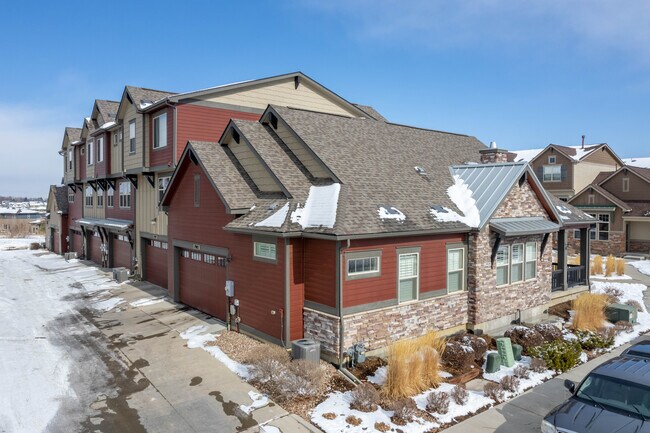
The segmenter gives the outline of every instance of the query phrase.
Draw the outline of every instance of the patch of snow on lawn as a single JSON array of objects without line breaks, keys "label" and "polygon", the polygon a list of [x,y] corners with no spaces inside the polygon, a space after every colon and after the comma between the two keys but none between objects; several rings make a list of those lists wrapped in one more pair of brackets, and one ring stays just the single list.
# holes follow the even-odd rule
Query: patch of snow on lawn
[{"label": "patch of snow on lawn", "polygon": [[93,303],[92,306],[95,310],[98,310],[106,312],[110,311],[118,305],[124,302],[124,299],[119,297],[114,297],[105,300]]},{"label": "patch of snow on lawn", "polygon": [[367,381],[380,386],[386,383],[387,377],[388,368],[387,366],[383,366],[378,368],[377,369],[373,375],[371,375],[367,376]]},{"label": "patch of snow on lawn", "polygon": [[309,194],[304,207],[298,207],[291,215],[291,222],[300,224],[302,228],[315,227],[320,227],[333,228],[336,221],[336,214],[340,189],[340,183],[336,183],[326,186],[311,186]]},{"label": "patch of snow on lawn", "polygon": [[629,261],[628,264],[634,267],[640,272],[646,275],[650,275],[650,260],[644,260],[640,261]]},{"label": "patch of snow on lawn", "polygon": [[[364,433],[376,431],[374,427],[375,423],[384,423],[389,426],[389,431],[396,431],[399,429],[405,433],[423,433],[440,426],[436,423],[417,418],[412,422],[402,426],[392,423],[391,418],[393,411],[388,411],[379,407],[373,412],[363,412],[351,409],[349,404],[352,402],[351,391],[343,393],[337,391],[328,395],[326,400],[319,404],[312,412],[311,421],[317,425],[326,433],[338,433],[342,432],[351,433]],[[362,420],[357,427],[346,423],[346,417],[350,415]],[[333,413],[337,416],[332,420],[324,418],[322,414]]]},{"label": "patch of snow on lawn", "polygon": [[282,431],[277,427],[269,425],[261,425],[259,431],[259,433],[282,433]]},{"label": "patch of snow on lawn", "polygon": [[254,224],[257,227],[273,227],[277,228],[281,227],[284,223],[286,219],[287,214],[289,210],[289,203],[285,203],[282,207],[264,220]]},{"label": "patch of snow on lawn", "polygon": [[32,238],[0,238],[0,251],[3,251],[19,249],[28,249],[31,243],[36,243],[34,242],[43,243],[45,238],[41,237],[34,237]]},{"label": "patch of snow on lawn", "polygon": [[180,334],[181,338],[187,341],[188,348],[200,348],[208,352],[215,358],[221,362],[230,370],[239,376],[244,379],[248,379],[250,376],[247,366],[246,366],[235,361],[230,358],[218,347],[214,345],[208,345],[207,343],[216,341],[216,337],[209,333],[203,333],[207,328],[203,325],[196,325],[188,329]]},{"label": "patch of snow on lawn", "polygon": [[636,283],[624,283],[592,281],[592,291],[595,293],[605,293],[605,290],[610,287],[620,290],[622,294],[620,297],[620,303],[625,304],[626,301],[633,300],[638,302],[641,306],[643,311],[637,313],[637,322],[633,327],[632,332],[624,332],[617,334],[613,347],[618,347],[636,338],[637,336],[650,330],[650,316],[644,302],[644,293],[647,289],[647,285]]},{"label": "patch of snow on lawn", "polygon": [[143,298],[136,301],[129,303],[133,307],[138,307],[152,305],[159,303],[163,301],[164,301],[164,297],[158,297],[156,298]]},{"label": "patch of snow on lawn", "polygon": [[244,413],[249,414],[255,410],[268,405],[269,401],[267,394],[261,394],[253,391],[249,391],[248,394],[252,401],[252,405],[240,405],[239,407]]},{"label": "patch of snow on lawn", "polygon": [[455,221],[463,223],[471,227],[478,227],[480,223],[480,214],[475,200],[472,196],[473,193],[468,186],[458,175],[453,175],[455,184],[448,188],[447,193],[450,198],[463,215],[461,215],[446,207],[443,207],[444,211],[438,211],[432,208],[430,211],[431,215],[438,221],[449,222]]},{"label": "patch of snow on lawn", "polygon": [[380,206],[378,210],[379,218],[382,219],[393,219],[399,221],[405,221],[406,217],[400,210],[393,206],[387,207]]},{"label": "patch of snow on lawn", "polygon": [[[448,413],[445,414],[431,413],[441,424],[447,424],[454,421],[458,418],[464,416],[474,413],[485,407],[493,405],[494,401],[486,396],[481,392],[468,390],[468,399],[466,403],[462,405],[458,405],[454,400],[450,398]],[[423,393],[418,395],[413,398],[418,408],[426,411],[427,401],[428,396],[433,393],[438,393],[445,392],[450,395],[455,385],[446,383],[442,383],[436,390],[428,390]]]},{"label": "patch of snow on lawn", "polygon": [[[529,379],[520,379],[518,388],[515,393],[510,392],[506,392],[507,399],[522,393],[526,390],[540,384],[554,376],[554,371],[548,370],[542,373],[536,373],[529,369]],[[493,373],[488,373],[484,372],[483,377],[484,379],[498,383],[503,377],[514,375],[514,371],[519,365],[529,367],[531,363],[531,358],[527,356],[522,356],[521,360],[514,363],[512,367],[507,367],[502,365],[498,371]],[[485,354],[487,360],[487,354],[492,352],[497,353],[496,351],[489,351]],[[483,367],[485,370],[485,365]]]},{"label": "patch of snow on lawn", "polygon": [[595,274],[597,275],[593,275],[589,278],[594,279],[596,279],[609,281],[614,280],[625,280],[632,279],[632,277],[625,275],[612,274],[611,276],[607,277],[603,274]]}]

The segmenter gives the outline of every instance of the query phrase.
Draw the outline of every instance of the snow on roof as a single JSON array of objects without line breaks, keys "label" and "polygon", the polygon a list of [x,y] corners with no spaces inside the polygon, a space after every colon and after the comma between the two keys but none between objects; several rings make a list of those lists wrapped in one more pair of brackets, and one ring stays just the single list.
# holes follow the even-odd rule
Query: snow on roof
[{"label": "snow on roof", "polygon": [[116,122],[112,121],[108,121],[110,122],[107,122],[102,125],[101,125],[100,129],[105,129],[113,127],[115,124],[116,126]]},{"label": "snow on roof", "polygon": [[254,224],[255,227],[273,227],[280,228],[284,223],[286,219],[287,214],[289,210],[289,203],[287,202],[278,210],[264,220]]},{"label": "snow on roof", "polygon": [[326,186],[311,186],[309,194],[304,207],[298,207],[291,215],[291,222],[300,224],[303,229],[310,227],[320,227],[333,228],[336,221],[336,214],[340,189],[340,183],[336,183]]},{"label": "snow on roof", "polygon": [[542,152],[545,149],[530,149],[526,150],[523,150],[511,151],[512,154],[513,152],[516,156],[514,160],[516,162],[524,161],[529,162]]},{"label": "snow on roof", "polygon": [[646,168],[650,169],[650,157],[637,157],[639,158],[633,157],[635,158],[627,158],[623,159],[623,162],[627,165],[629,165],[637,167]]},{"label": "snow on roof", "polygon": [[472,196],[473,192],[469,189],[467,184],[457,175],[454,175],[454,184],[447,189],[447,194],[463,215],[461,215],[447,207],[433,206],[430,210],[431,215],[438,221],[450,222],[454,221],[461,222],[470,227],[478,227],[480,223],[480,214],[475,200]]},{"label": "snow on roof", "polygon": [[396,220],[401,222],[405,220],[406,216],[398,209],[392,206],[380,206],[378,210],[379,218],[382,219],[391,219]]},{"label": "snow on roof", "polygon": [[558,211],[564,214],[572,214],[572,211],[566,207],[564,206],[557,205],[556,208]]}]

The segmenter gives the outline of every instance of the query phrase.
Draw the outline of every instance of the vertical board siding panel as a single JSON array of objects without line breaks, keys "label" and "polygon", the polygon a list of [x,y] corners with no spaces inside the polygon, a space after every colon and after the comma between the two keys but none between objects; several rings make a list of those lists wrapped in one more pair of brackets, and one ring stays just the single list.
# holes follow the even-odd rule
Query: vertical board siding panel
[{"label": "vertical board siding panel", "polygon": [[336,242],[317,239],[304,239],[304,292],[305,300],[314,302],[332,307],[336,307]]},{"label": "vertical board siding panel", "polygon": [[303,251],[303,239],[292,239],[290,243],[290,250],[291,254],[290,261],[289,277],[290,291],[290,339],[294,340],[302,338],[304,329],[303,322],[304,292]]},{"label": "vertical board siding panel", "polygon": [[343,249],[343,257],[348,252],[371,251],[381,251],[381,276],[353,280],[346,280],[347,266],[346,260],[342,259],[341,266],[341,272],[343,276],[343,308],[396,299],[397,295],[397,248],[420,247],[419,280],[419,292],[423,293],[446,288],[446,258],[447,244],[464,242],[464,234],[452,234],[450,235],[428,236],[363,240],[353,240],[350,248]]},{"label": "vertical board siding panel", "polygon": [[78,169],[79,176],[78,177],[79,180],[85,180],[87,175],[86,170],[86,155],[85,150],[83,156],[81,153],[81,148],[85,149],[87,147],[84,145],[78,145],[80,146],[76,146]]}]

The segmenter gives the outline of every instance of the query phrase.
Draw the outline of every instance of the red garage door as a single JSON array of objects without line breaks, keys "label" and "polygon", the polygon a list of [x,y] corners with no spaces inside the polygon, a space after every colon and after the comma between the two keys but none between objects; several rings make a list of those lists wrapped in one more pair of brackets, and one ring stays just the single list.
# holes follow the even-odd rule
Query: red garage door
[{"label": "red garage door", "polygon": [[89,243],[89,255],[90,260],[96,263],[101,265],[101,239],[98,233],[92,233],[89,237],[90,242]]},{"label": "red garage door", "polygon": [[193,251],[181,250],[179,261],[179,279],[180,301],[222,320],[226,321],[226,298],[224,290],[225,282],[225,267],[221,265],[223,260],[213,255]]},{"label": "red garage door", "polygon": [[144,278],[145,280],[167,289],[167,271],[168,267],[167,263],[168,255],[168,246],[167,242],[146,239],[145,241],[145,274]]},{"label": "red garage door", "polygon": [[78,257],[81,257],[82,253],[82,244],[83,238],[81,232],[76,231],[72,231],[72,251],[76,252]]},{"label": "red garage door", "polygon": [[131,246],[126,235],[112,235],[113,261],[113,267],[124,267],[130,270],[131,268],[132,259]]}]

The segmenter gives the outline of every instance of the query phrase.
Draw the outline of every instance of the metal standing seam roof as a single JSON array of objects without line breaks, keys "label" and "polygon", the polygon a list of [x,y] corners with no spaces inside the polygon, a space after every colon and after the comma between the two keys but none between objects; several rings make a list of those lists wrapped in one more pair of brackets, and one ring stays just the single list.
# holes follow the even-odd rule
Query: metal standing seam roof
[{"label": "metal standing seam roof", "polygon": [[479,209],[480,219],[479,229],[485,225],[490,217],[501,203],[509,191],[512,186],[526,170],[528,164],[525,162],[517,162],[515,163],[481,164],[463,165],[452,166],[450,169],[452,175],[457,176],[466,183],[476,203],[477,208]]},{"label": "metal standing seam roof", "polygon": [[133,226],[133,222],[129,220],[113,219],[84,218],[82,218],[77,220],[77,223],[81,225],[92,226],[98,226],[102,227],[115,229],[120,230],[125,230],[132,226]]},{"label": "metal standing seam roof", "polygon": [[494,231],[506,237],[515,236],[524,236],[531,235],[554,232],[558,231],[560,227],[558,224],[547,220],[541,217],[520,217],[518,218],[498,218],[490,220],[490,228]]}]

